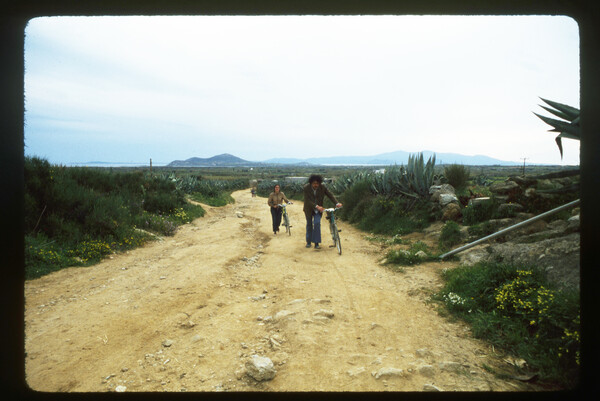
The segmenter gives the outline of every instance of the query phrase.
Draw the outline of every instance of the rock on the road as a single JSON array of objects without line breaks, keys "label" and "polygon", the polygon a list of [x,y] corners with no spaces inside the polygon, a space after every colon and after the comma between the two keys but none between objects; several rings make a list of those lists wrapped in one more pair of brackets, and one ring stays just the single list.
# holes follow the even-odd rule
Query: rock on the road
[{"label": "rock on the road", "polygon": [[320,310],[313,313],[314,316],[320,316],[325,317],[330,319],[334,317],[334,313],[332,310],[320,309]]},{"label": "rock on the road", "polygon": [[274,378],[276,373],[273,362],[267,357],[262,357],[257,355],[253,355],[251,359],[245,363],[247,374],[253,378],[258,381],[263,381],[270,380]]},{"label": "rock on the road", "polygon": [[399,377],[403,376],[403,370],[401,369],[389,367],[384,367],[373,373],[373,375],[375,379],[379,379],[382,377]]},{"label": "rock on the road", "polygon": [[439,392],[442,391],[441,389],[431,384],[425,384],[423,388],[423,391]]}]

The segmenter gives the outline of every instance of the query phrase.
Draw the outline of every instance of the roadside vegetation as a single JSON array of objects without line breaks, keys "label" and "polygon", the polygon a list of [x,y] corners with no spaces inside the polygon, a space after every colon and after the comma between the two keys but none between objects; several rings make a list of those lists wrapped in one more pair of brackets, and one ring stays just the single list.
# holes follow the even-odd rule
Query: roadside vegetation
[{"label": "roadside vegetation", "polygon": [[580,361],[580,321],[579,292],[574,290],[561,290],[546,281],[543,273],[532,267],[510,265],[498,263],[481,263],[474,266],[444,270],[442,274],[446,282],[445,287],[431,298],[441,306],[440,313],[468,322],[474,336],[485,340],[507,354],[514,356],[512,365],[519,375],[528,380],[536,379],[540,382],[571,389],[578,385]]},{"label": "roadside vegetation", "polygon": [[[577,385],[580,360],[580,337],[579,292],[575,290],[560,290],[547,281],[543,273],[530,266],[515,266],[498,263],[445,269],[442,274],[446,286],[430,299],[438,304],[440,313],[452,319],[462,319],[470,325],[474,336],[487,341],[514,361],[513,374],[551,387],[570,388]],[[457,197],[464,202],[473,197],[490,197],[490,201],[462,208],[462,222],[470,236],[482,237],[496,231],[490,220],[513,217],[514,213],[499,210],[498,201],[489,190],[490,184],[507,179],[507,169],[495,171],[452,165],[436,168],[434,156],[426,162],[418,155],[410,158],[407,166],[388,166],[384,171],[366,170],[353,171],[337,179],[331,187],[344,203],[340,216],[348,222],[370,233],[364,238],[384,244],[383,262],[394,271],[404,273],[407,265],[418,268],[418,264],[439,260],[440,255],[464,243],[465,239],[457,222],[449,220],[443,224],[437,245],[431,246],[420,241],[412,242],[403,238],[406,234],[422,230],[441,217],[428,200],[430,196],[428,190],[431,185],[449,183],[456,189]],[[525,211],[536,215],[572,200],[573,193],[530,203]],[[566,213],[554,215],[552,219],[569,217]]]},{"label": "roadside vegetation", "polygon": [[35,157],[26,157],[24,168],[25,188],[24,201],[25,265],[25,279],[32,279],[69,266],[87,266],[97,262],[111,253],[127,250],[141,245],[157,236],[169,236],[174,234],[179,226],[204,215],[204,208],[186,201],[187,195],[209,204],[221,204],[232,201],[230,191],[247,186],[244,180],[233,181],[219,180],[209,182],[190,176],[178,177],[171,173],[152,173],[145,171],[117,171],[112,169],[53,166],[47,160]]},{"label": "roadside vegetation", "polygon": [[[490,185],[520,172],[522,167],[435,165],[435,156],[427,160],[418,154],[411,156],[407,165],[381,166],[371,168],[346,166],[294,166],[246,168],[154,168],[78,168],[52,165],[42,158],[30,157],[25,158],[25,269],[28,280],[68,266],[88,266],[115,252],[131,249],[159,236],[173,235],[179,226],[204,215],[205,211],[191,200],[212,206],[223,206],[233,202],[231,191],[255,187],[259,197],[267,197],[277,182],[290,200],[301,200],[305,180],[289,179],[319,173],[326,177],[328,187],[345,206],[338,212],[341,220],[366,232],[365,239],[383,244],[382,258],[390,269],[402,274],[406,267],[439,260],[440,255],[465,242],[465,234],[482,238],[496,230],[489,220],[512,216],[498,212],[497,203],[489,189]],[[514,367],[525,375],[536,376],[541,382],[556,383],[566,388],[577,384],[579,364],[579,293],[559,290],[545,281],[542,274],[533,268],[496,263],[444,270],[441,274],[447,284],[430,299],[439,305],[439,312],[453,319],[458,318],[470,324],[474,335],[487,341],[507,353],[527,362]],[[423,230],[441,218],[441,212],[429,202],[429,186],[444,183],[453,185],[461,202],[473,196],[490,197],[492,201],[462,208],[462,225],[469,227],[465,231],[453,220],[444,223],[437,244],[405,240],[406,235]],[[547,203],[531,204],[527,212],[540,213],[557,205]],[[530,166],[528,174],[552,173],[552,166]],[[333,206],[327,198],[325,208]]]}]

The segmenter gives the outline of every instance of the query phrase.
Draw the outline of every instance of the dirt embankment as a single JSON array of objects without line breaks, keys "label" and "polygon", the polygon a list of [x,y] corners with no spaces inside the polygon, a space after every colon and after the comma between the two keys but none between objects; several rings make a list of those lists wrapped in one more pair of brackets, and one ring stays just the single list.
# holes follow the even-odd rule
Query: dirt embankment
[{"label": "dirt embankment", "polygon": [[[291,236],[271,233],[271,217],[266,201],[245,191],[234,192],[235,204],[220,208],[206,207],[207,215],[181,228],[175,236],[162,239],[135,250],[114,256],[90,268],[70,268],[25,283],[26,307],[25,321],[26,381],[36,391],[128,391],[409,391],[438,390],[449,391],[511,391],[532,389],[522,382],[498,379],[484,368],[502,363],[491,347],[473,338],[465,326],[440,317],[426,301],[430,293],[441,287],[438,270],[453,266],[452,262],[422,264],[398,274],[380,265],[381,247],[365,240],[363,233],[342,222],[343,256],[329,246],[328,228],[322,227],[324,247],[319,250],[304,248],[304,220],[301,201],[288,208],[293,226]],[[254,354],[271,358],[278,373],[271,381],[257,382],[245,373],[244,363]]]}]

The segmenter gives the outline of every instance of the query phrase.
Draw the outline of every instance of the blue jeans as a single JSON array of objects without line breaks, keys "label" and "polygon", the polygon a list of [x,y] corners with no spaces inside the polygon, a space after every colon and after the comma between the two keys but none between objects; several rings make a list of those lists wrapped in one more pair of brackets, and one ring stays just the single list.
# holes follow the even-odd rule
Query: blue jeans
[{"label": "blue jeans", "polygon": [[307,244],[312,242],[317,243],[321,243],[321,226],[320,226],[322,214],[318,212],[313,212],[312,216],[305,216],[307,221],[306,230],[306,240]]}]

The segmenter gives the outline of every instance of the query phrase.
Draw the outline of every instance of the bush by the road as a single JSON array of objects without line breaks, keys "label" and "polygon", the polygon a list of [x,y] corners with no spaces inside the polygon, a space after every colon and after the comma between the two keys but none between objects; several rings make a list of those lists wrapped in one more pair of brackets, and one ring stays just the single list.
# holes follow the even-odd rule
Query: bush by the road
[{"label": "bush by the road", "polygon": [[151,238],[151,234],[172,235],[178,226],[203,215],[205,211],[200,207],[185,202],[184,194],[172,180],[142,172],[116,172],[111,169],[75,168],[53,165],[46,160],[36,157],[26,157],[24,168],[25,187],[24,202],[25,262],[25,278],[35,278],[66,266],[88,265],[99,260],[110,253],[136,247]]},{"label": "bush by the road", "polygon": [[445,310],[469,323],[475,337],[483,339],[511,354],[525,360],[528,366],[523,367],[523,373],[537,373],[541,381],[560,383],[566,387],[572,387],[578,384],[580,363],[580,325],[579,292],[575,290],[560,290],[546,280],[543,272],[532,267],[495,263],[481,263],[474,266],[465,266],[444,270],[445,287],[433,298],[445,305]]}]

